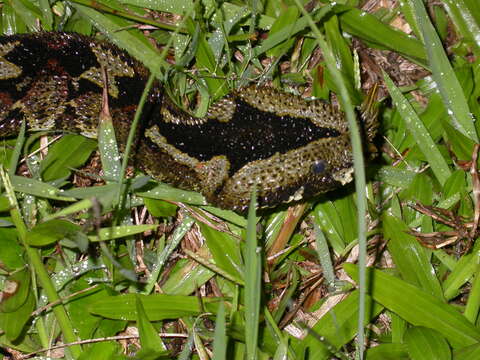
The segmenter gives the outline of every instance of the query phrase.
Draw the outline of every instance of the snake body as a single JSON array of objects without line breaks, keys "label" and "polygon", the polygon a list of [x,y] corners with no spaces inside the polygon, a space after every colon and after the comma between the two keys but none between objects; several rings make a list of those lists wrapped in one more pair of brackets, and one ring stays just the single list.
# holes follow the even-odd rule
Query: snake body
[{"label": "snake body", "polygon": [[[330,105],[320,101],[306,101],[298,96],[282,93],[270,88],[252,86],[238,90],[210,106],[206,118],[195,118],[178,108],[165,94],[158,83],[151,92],[142,115],[142,123],[133,161],[144,171],[159,180],[184,189],[201,192],[211,203],[223,208],[244,211],[248,205],[252,188],[256,183],[259,207],[269,207],[310,197],[348,183],[352,177],[352,155],[347,124],[342,112]],[[0,37],[0,137],[15,136],[24,120],[31,131],[42,130],[74,131],[89,137],[96,137],[98,118],[102,105],[102,91],[105,83],[102,77],[102,68],[106,72],[108,81],[109,108],[120,147],[124,146],[135,111],[149,74],[147,69],[124,51],[109,43],[73,33],[51,32]],[[362,125],[370,140],[374,133],[374,121],[368,120]]]}]

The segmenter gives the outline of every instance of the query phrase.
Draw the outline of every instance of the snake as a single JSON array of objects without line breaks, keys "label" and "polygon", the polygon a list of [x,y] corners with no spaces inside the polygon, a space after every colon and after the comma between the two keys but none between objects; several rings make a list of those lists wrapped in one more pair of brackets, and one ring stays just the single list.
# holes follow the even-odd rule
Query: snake
[{"label": "snake", "polygon": [[[140,120],[140,127],[131,160],[139,169],[157,180],[182,189],[201,192],[210,204],[243,213],[248,207],[252,190],[256,188],[258,207],[265,208],[305,200],[337,188],[350,182],[353,175],[353,159],[349,128],[345,115],[339,108],[321,100],[307,100],[297,95],[283,92],[267,86],[249,85],[236,90],[211,104],[205,116],[198,119],[176,105],[169,97],[160,82],[156,81],[148,95]],[[56,32],[41,32],[0,37],[0,138],[15,137],[24,122],[29,131],[52,130],[62,132],[74,132],[96,139],[104,87],[108,94],[108,104],[119,147],[123,150],[141,96],[150,74],[143,64],[110,42],[74,33]],[[378,127],[376,117],[371,111],[366,111],[358,119],[365,143],[372,142]]]}]

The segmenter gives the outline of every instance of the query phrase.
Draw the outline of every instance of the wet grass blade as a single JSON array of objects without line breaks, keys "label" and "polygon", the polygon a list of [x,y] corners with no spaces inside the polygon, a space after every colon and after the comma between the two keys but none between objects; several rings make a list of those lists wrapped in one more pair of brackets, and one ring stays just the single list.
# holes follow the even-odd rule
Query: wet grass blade
[{"label": "wet grass blade", "polygon": [[430,20],[423,3],[421,0],[411,0],[407,1],[411,6],[424,42],[432,75],[440,93],[448,113],[451,117],[453,123],[456,128],[471,139],[478,142],[478,136],[474,125],[474,121],[471,114],[462,88],[457,78],[450,62],[443,48],[443,46],[437,33]]},{"label": "wet grass blade", "polygon": [[460,34],[472,47],[474,53],[478,56],[480,53],[480,24],[476,20],[473,13],[469,8],[467,3],[463,0],[442,0],[445,8]]},{"label": "wet grass blade", "polygon": [[423,327],[412,327],[407,330],[405,334],[405,342],[407,346],[409,354],[412,360],[450,360],[452,355],[450,347],[444,337],[435,330]]},{"label": "wet grass blade", "polygon": [[96,235],[89,236],[89,240],[93,242],[99,241],[103,241],[112,240],[133,235],[141,233],[148,231],[154,230],[159,226],[155,224],[143,224],[141,225],[123,225],[100,229]]},{"label": "wet grass blade", "polygon": [[10,177],[15,175],[19,160],[22,151],[23,145],[25,141],[26,123],[27,122],[23,121],[20,129],[10,161],[10,165],[8,171],[8,173]]},{"label": "wet grass blade", "polygon": [[365,165],[359,127],[356,118],[353,105],[349,97],[348,88],[337,66],[333,52],[316,25],[298,0],[295,0],[296,4],[309,21],[309,24],[315,36],[317,42],[322,50],[329,73],[330,72],[337,89],[341,105],[347,119],[350,131],[350,138],[353,152],[355,179],[355,186],[357,197],[358,229],[360,277],[359,284],[359,308],[358,331],[358,354],[360,359],[363,359],[364,341],[363,327],[365,316],[365,297],[366,293],[365,282],[366,240],[366,223],[365,216],[367,208],[366,199],[366,190]]},{"label": "wet grass blade", "polygon": [[470,322],[475,323],[478,317],[479,312],[480,308],[480,266],[477,265],[472,283],[472,287],[468,298],[464,313],[464,315]]},{"label": "wet grass blade", "polygon": [[446,162],[424,124],[408,101],[394,84],[388,75],[384,73],[385,82],[394,103],[402,118],[405,123],[407,128],[416,141],[417,144],[426,158],[439,182],[443,185],[451,174],[450,170]]},{"label": "wet grass blade", "polygon": [[84,17],[89,19],[92,24],[107,35],[111,41],[121,48],[126,50],[133,56],[138,59],[152,71],[152,72],[157,73],[159,69],[159,65],[165,64],[158,52],[151,44],[147,42],[141,33],[122,31],[123,26],[128,26],[129,22],[123,21],[119,22],[118,18],[113,19],[104,15],[95,9],[83,5],[72,3],[72,6]]},{"label": "wet grass blade", "polygon": [[56,200],[69,201],[75,201],[75,199],[71,197],[61,195],[63,191],[53,186],[43,182],[30,178],[23,177],[15,175],[11,177],[11,181],[15,191],[33,195],[39,197]]},{"label": "wet grass blade", "polygon": [[154,267],[151,273],[144,290],[142,293],[144,294],[148,294],[152,291],[165,264],[172,253],[178,245],[185,235],[190,229],[194,223],[194,219],[189,216],[186,216],[180,225],[176,227],[176,228],[170,239],[170,241],[160,254],[158,254]]},{"label": "wet grass blade", "polygon": [[213,350],[213,355],[212,359],[222,360],[226,359],[227,349],[227,345],[228,339],[226,335],[225,309],[224,304],[220,302],[216,316],[215,331],[214,335]]},{"label": "wet grass blade", "polygon": [[423,45],[416,39],[410,37],[406,34],[387,25],[382,22],[374,16],[355,8],[349,8],[345,6],[339,5],[336,8],[343,29],[349,33],[362,39],[375,46],[392,50],[398,52],[424,67],[428,67],[427,58]]},{"label": "wet grass blade", "polygon": [[251,195],[251,199],[248,214],[245,254],[245,326],[246,358],[249,360],[253,360],[257,358],[257,349],[259,329],[259,321],[261,294],[261,276],[262,272],[261,261],[261,253],[257,243],[256,224],[256,189],[254,189]]},{"label": "wet grass blade", "polygon": [[[18,232],[19,238],[26,251],[30,264],[37,275],[39,282],[43,288],[50,302],[57,302],[60,298],[42,261],[39,252],[28,245],[26,240],[27,236],[27,229],[21,215],[12,185],[8,176],[2,167],[0,167],[0,173],[3,185],[10,204],[10,213],[14,224]],[[52,308],[58,322],[64,338],[64,342],[73,342],[77,340],[76,336],[63,304],[60,304]],[[76,358],[80,357],[81,349],[80,345],[75,345],[70,348],[72,355]]]},{"label": "wet grass blade", "polygon": [[[465,346],[474,344],[480,341],[480,330],[472,324],[454,307],[410,284],[396,277],[387,274],[379,270],[368,269],[368,275],[371,291],[371,295],[377,303],[378,302],[390,310],[394,312],[411,324],[435,329],[445,336],[454,349]],[[343,266],[348,273],[356,282],[358,278],[358,267],[350,263]]]}]

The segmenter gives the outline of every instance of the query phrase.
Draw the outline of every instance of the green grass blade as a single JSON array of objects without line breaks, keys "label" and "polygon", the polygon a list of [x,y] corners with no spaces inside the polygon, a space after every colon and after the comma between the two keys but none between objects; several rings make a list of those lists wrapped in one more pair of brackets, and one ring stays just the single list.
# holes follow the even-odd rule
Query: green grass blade
[{"label": "green grass blade", "polygon": [[422,34],[433,78],[441,95],[447,111],[450,116],[455,127],[474,141],[478,142],[478,136],[474,125],[474,121],[471,114],[462,88],[455,74],[441,42],[430,20],[423,3],[421,0],[407,0],[411,5],[413,9],[419,29]]},{"label": "green grass blade", "polygon": [[315,237],[315,242],[317,253],[317,255],[321,265],[323,273],[329,287],[333,287],[335,279],[335,273],[331,258],[327,240],[325,236],[320,228],[317,223],[314,223]]},{"label": "green grass blade", "polygon": [[[410,323],[417,326],[422,326],[434,329],[440,332],[446,338],[454,349],[465,346],[474,344],[480,341],[480,330],[472,324],[454,307],[425,292],[414,286],[396,277],[387,274],[379,270],[368,269],[368,274],[367,278],[369,279],[372,298],[390,310],[396,313]],[[344,267],[348,274],[357,282],[358,277],[358,270],[356,266],[352,264],[345,264]]]},{"label": "green grass blade", "polygon": [[68,237],[81,230],[80,226],[70,222],[71,221],[63,220],[56,219],[52,220],[38,224],[31,229],[28,233],[26,237],[26,241],[29,245],[38,247],[43,246],[49,245],[55,242],[63,239]]},{"label": "green grass blade", "polygon": [[212,359],[226,360],[228,337],[227,339],[226,332],[225,309],[223,302],[219,304],[218,310],[216,315],[215,330],[214,334],[213,351],[213,355]]},{"label": "green grass blade", "polygon": [[168,200],[178,202],[182,202],[194,205],[205,205],[206,201],[204,197],[200,194],[196,192],[183,190],[175,188],[166,184],[161,183],[154,185],[154,187],[147,190],[141,187],[137,192],[136,190],[136,195],[148,198],[163,200]]},{"label": "green grass blade", "polygon": [[443,283],[444,295],[447,300],[451,300],[460,294],[462,286],[471,279],[473,275],[477,270],[478,263],[480,262],[480,241],[474,245],[474,247],[471,252],[462,256],[456,263],[454,269],[450,273],[446,280]]},{"label": "green grass blade", "polygon": [[[331,359],[331,351],[340,349],[355,337],[358,327],[358,313],[359,291],[355,290],[342,301],[336,305],[311,328],[311,334],[303,339],[299,345],[305,348],[309,348],[309,354],[311,359]],[[377,303],[375,303],[371,297],[367,296],[365,301],[366,305],[366,311],[364,323],[366,325],[382,311],[383,307]],[[327,344],[331,345],[334,349],[328,349],[326,345],[318,341],[318,337],[324,338]],[[314,334],[318,336],[310,336]]]},{"label": "green grass blade", "polygon": [[67,206],[56,212],[51,214],[46,215],[43,219],[44,221],[48,221],[57,218],[61,217],[65,217],[84,210],[90,209],[93,205],[93,203],[91,199],[85,199],[74,203],[73,205]]},{"label": "green grass blade", "polygon": [[367,360],[411,360],[407,352],[406,345],[399,343],[384,343],[377,346],[371,348],[367,352]]},{"label": "green grass blade", "polygon": [[98,11],[83,5],[72,3],[72,6],[85,18],[89,19],[90,22],[103,33],[107,35],[111,41],[121,48],[126,50],[134,57],[138,59],[155,74],[159,71],[160,65],[164,64],[158,51],[147,41],[146,41],[144,36],[138,32],[133,31],[121,31],[125,25],[126,27],[129,23],[125,22],[118,24],[118,18],[107,17]]},{"label": "green grass blade", "polygon": [[427,57],[423,46],[419,40],[410,37],[406,34],[387,25],[382,22],[374,16],[358,9],[345,7],[341,5],[337,5],[339,19],[343,30],[363,40],[368,41],[369,44],[382,48],[389,49],[405,56],[422,66],[427,68]]},{"label": "green grass blade", "polygon": [[[295,35],[299,32],[307,28],[308,28],[308,21],[305,17],[301,17],[296,21],[294,23],[283,26],[280,30],[269,35],[266,39],[262,41],[260,45],[254,48],[254,54],[258,56],[266,52]],[[316,21],[320,21],[323,17],[327,15],[331,9],[331,5],[327,5],[323,7],[317,12],[311,16],[314,16]]]},{"label": "green grass blade", "polygon": [[43,181],[50,181],[56,179],[64,178],[69,176],[72,168],[77,168],[84,164],[98,145],[94,140],[81,136],[69,134],[64,136],[50,147],[47,155],[40,165]]},{"label": "green grass blade", "polygon": [[[174,295],[185,295],[192,294],[210,280],[216,273],[208,268],[199,264],[196,259],[184,259],[178,262],[171,271],[161,286],[162,290],[166,293]],[[197,255],[201,252],[206,253],[204,246],[199,251],[191,253]],[[243,284],[243,279],[240,283]]]},{"label": "green grass blade", "polygon": [[480,344],[476,344],[471,346],[470,346],[457,350],[459,351],[454,351],[454,359],[457,360],[466,360],[479,359],[480,357]]},{"label": "green grass blade", "polygon": [[15,144],[14,150],[11,157],[8,172],[9,176],[11,177],[15,175],[19,160],[22,151],[23,145],[25,141],[26,123],[27,122],[23,121],[16,141]]},{"label": "green grass blade", "polygon": [[158,256],[156,260],[154,268],[151,273],[144,290],[142,294],[149,294],[153,289],[163,268],[169,257],[178,245],[185,235],[190,229],[194,223],[194,219],[189,216],[185,216],[181,224],[178,225],[172,235],[169,243]]},{"label": "green grass blade", "polygon": [[248,214],[245,253],[245,328],[246,356],[247,360],[253,360],[257,359],[257,351],[259,328],[259,321],[261,294],[261,277],[262,273],[261,262],[261,253],[257,243],[256,224],[256,189],[254,189],[251,195],[251,199]]},{"label": "green grass blade", "polygon": [[395,85],[388,75],[384,73],[385,82],[394,103],[409,131],[416,141],[417,144],[429,163],[438,181],[443,185],[451,174],[450,169],[431,136],[428,130],[420,119],[411,105]]},{"label": "green grass blade", "polygon": [[411,360],[450,360],[452,357],[451,350],[445,338],[435,330],[428,328],[418,326],[407,329],[405,336],[405,340]]},{"label": "green grass blade", "polygon": [[[10,179],[1,166],[0,168],[0,174],[10,205],[10,212],[12,220],[18,231],[20,240],[26,251],[30,264],[37,275],[39,282],[43,288],[50,302],[57,302],[60,298],[45,267],[38,251],[30,247],[26,242],[27,230],[20,213],[17,200]],[[62,331],[65,342],[72,342],[77,341],[77,337],[63,305],[61,303],[52,309]],[[81,350],[80,345],[73,345],[70,349],[73,356],[77,358],[80,356]]]},{"label": "green grass blade", "polygon": [[[463,0],[442,0],[450,18],[451,18],[455,25],[459,34],[464,37],[464,38],[473,49],[473,51],[477,56],[480,55],[480,24],[476,20],[472,12],[469,8],[467,3]],[[477,12],[478,14],[478,3],[477,6]]]},{"label": "green grass blade", "polygon": [[428,250],[422,247],[414,237],[408,234],[409,228],[400,220],[392,216],[385,215],[383,218],[383,226],[386,240],[388,238],[388,248],[391,253],[395,263],[403,279],[421,288],[436,297],[443,300],[443,292],[435,273],[435,270],[429,261],[430,257],[427,253]]},{"label": "green grass blade", "polygon": [[[137,325],[142,348],[141,351],[145,352],[149,351],[158,354],[166,352],[166,348],[161,339],[158,335],[157,331],[153,325],[149,320],[141,300],[141,296],[137,295],[135,305],[136,305],[137,321]],[[142,358],[140,354],[136,353],[138,357]]]},{"label": "green grass blade", "polygon": [[[107,296],[103,297],[89,306],[88,311],[107,318],[134,321],[137,319],[136,303],[136,297],[140,296],[143,305],[150,321],[157,321],[167,319],[174,319],[186,316],[197,316],[201,314],[203,310],[201,305],[197,296],[184,296],[160,294],[144,295],[140,295],[133,293],[115,296]],[[203,298],[202,302],[207,311],[216,312],[217,306],[215,298]]]},{"label": "green grass blade", "polygon": [[15,175],[11,177],[11,181],[15,191],[21,192],[43,198],[65,201],[75,201],[75,199],[71,197],[61,195],[63,191],[53,186],[43,182],[33,179]]},{"label": "green grass blade", "polygon": [[366,204],[366,193],[365,166],[359,127],[356,118],[353,105],[349,97],[348,88],[340,72],[337,67],[335,58],[332,50],[325,40],[318,28],[298,0],[295,0],[296,4],[309,21],[309,24],[323,53],[327,67],[339,92],[340,103],[348,121],[354,161],[355,182],[355,186],[357,197],[358,229],[360,278],[359,285],[359,300],[358,343],[358,354],[363,360],[364,340],[363,327],[365,316],[365,274],[364,270],[366,258],[366,221],[365,216],[367,207]]},{"label": "green grass blade", "polygon": [[159,226],[156,224],[143,224],[141,225],[123,225],[106,228],[99,229],[96,235],[89,236],[89,240],[93,242],[101,241],[105,241],[112,240],[137,234],[142,233],[148,231],[154,230]]},{"label": "green grass blade", "polygon": [[239,240],[234,238],[228,234],[214,229],[202,223],[197,223],[206,241],[209,250],[212,255],[215,265],[222,269],[226,272],[230,274],[229,278],[235,278],[242,279],[244,271],[241,260],[241,255],[239,249]]},{"label": "green grass blade", "polygon": [[103,172],[107,182],[111,182],[120,178],[120,173],[121,167],[120,156],[116,139],[115,132],[109,111],[108,102],[108,94],[105,88],[103,90],[103,100],[105,103],[99,116],[98,133],[98,146],[100,154]]},{"label": "green grass blade", "polygon": [[478,264],[475,272],[471,290],[470,291],[464,313],[464,316],[471,322],[475,324],[478,317],[480,306],[480,267]]}]

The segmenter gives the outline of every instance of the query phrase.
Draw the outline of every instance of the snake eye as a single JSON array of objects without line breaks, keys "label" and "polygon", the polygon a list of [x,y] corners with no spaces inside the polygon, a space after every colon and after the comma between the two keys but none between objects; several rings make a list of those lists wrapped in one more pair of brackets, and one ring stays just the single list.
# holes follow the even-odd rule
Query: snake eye
[{"label": "snake eye", "polygon": [[313,162],[312,168],[312,172],[315,174],[319,174],[323,173],[326,169],[326,165],[325,161],[321,160],[319,160],[314,163]]}]

